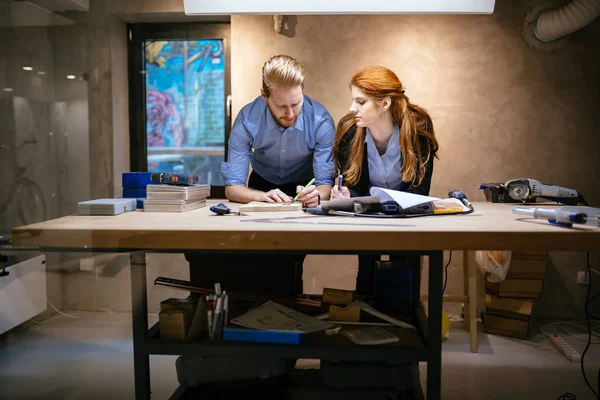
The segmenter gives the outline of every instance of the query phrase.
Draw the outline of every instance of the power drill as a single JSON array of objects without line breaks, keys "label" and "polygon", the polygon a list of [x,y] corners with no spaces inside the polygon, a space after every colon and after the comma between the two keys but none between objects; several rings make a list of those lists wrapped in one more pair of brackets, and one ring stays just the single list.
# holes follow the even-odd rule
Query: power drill
[{"label": "power drill", "polygon": [[472,205],[468,200],[466,196],[462,191],[454,189],[449,189],[448,193],[448,197],[457,199],[470,209],[474,209]]},{"label": "power drill", "polygon": [[151,173],[151,181],[153,182],[174,185],[185,185],[189,186],[198,183],[199,179],[198,175],[193,173],[186,173],[164,172],[158,173]]}]

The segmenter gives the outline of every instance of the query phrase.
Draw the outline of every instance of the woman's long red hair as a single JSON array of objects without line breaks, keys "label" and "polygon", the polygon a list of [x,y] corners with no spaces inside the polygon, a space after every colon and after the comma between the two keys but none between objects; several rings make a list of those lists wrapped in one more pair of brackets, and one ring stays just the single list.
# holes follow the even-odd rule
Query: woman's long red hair
[{"label": "woman's long red hair", "polygon": [[[437,157],[438,143],[435,137],[432,124],[427,122],[430,118],[425,110],[410,102],[404,91],[402,84],[394,72],[385,67],[375,66],[362,69],[352,77],[350,86],[355,86],[363,92],[377,101],[381,101],[389,97],[391,101],[390,110],[394,122],[399,125],[400,129],[399,141],[403,160],[401,168],[403,181],[411,182],[415,185],[420,185],[424,177],[426,165],[431,157]],[[360,178],[363,161],[366,130],[362,128],[358,128],[350,147],[347,166],[341,166],[339,160],[340,146],[344,137],[355,126],[354,113],[349,113],[339,121],[336,131],[335,148],[334,157],[337,170],[344,175],[344,182],[350,185],[356,184]],[[428,148],[422,148],[419,141],[420,135],[427,138]],[[342,171],[342,167],[347,169]]]}]

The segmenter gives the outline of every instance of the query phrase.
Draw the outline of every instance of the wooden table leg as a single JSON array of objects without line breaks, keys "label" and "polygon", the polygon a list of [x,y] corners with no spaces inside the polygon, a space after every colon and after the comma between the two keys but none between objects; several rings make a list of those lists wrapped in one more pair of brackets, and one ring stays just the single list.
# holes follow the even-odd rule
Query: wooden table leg
[{"label": "wooden table leg", "polygon": [[468,284],[467,288],[468,304],[468,313],[464,316],[466,317],[465,322],[468,323],[470,334],[471,352],[478,353],[477,310],[477,280],[476,251],[464,251],[464,264],[466,268]]}]

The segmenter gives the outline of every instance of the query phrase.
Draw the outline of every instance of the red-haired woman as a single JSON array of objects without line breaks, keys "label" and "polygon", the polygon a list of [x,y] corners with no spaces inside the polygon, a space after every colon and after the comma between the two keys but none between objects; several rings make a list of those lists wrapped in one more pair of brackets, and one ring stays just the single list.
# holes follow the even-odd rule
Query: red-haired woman
[{"label": "red-haired woman", "polygon": [[[438,146],[431,119],[425,110],[409,101],[402,84],[394,72],[385,67],[375,66],[362,69],[352,77],[350,85],[352,93],[352,104],[347,115],[340,120],[337,127],[334,148],[334,156],[337,172],[343,176],[343,186],[341,191],[334,185],[331,195],[332,199],[369,195],[369,189],[373,186],[425,195],[429,195],[434,159],[438,150]],[[360,256],[359,261],[359,271],[357,279],[357,291],[362,294],[373,293],[374,283],[373,256]],[[418,262],[418,257],[403,258],[407,263]]]}]

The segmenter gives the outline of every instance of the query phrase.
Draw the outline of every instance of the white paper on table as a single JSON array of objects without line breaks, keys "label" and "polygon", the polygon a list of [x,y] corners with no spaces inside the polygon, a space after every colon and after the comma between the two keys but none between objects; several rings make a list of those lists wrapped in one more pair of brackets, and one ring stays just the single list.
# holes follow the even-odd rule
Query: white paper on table
[{"label": "white paper on table", "polygon": [[411,193],[393,190],[377,187],[371,187],[370,192],[371,196],[379,196],[382,203],[389,201],[395,201],[400,207],[404,209],[421,204],[434,201],[441,200],[440,198],[420,195],[415,194]]},{"label": "white paper on table", "polygon": [[310,333],[324,330],[333,326],[333,324],[325,322],[286,307],[272,301],[268,302],[231,321],[233,323],[248,328],[260,330],[294,331],[306,333]]}]

